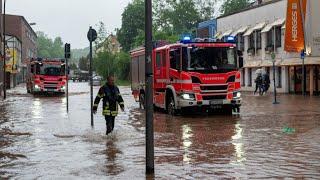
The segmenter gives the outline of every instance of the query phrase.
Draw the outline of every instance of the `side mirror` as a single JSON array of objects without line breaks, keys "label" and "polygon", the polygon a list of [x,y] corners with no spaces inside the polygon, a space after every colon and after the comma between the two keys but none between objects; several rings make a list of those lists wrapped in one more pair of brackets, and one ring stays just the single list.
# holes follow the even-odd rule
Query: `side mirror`
[{"label": "side mirror", "polygon": [[241,57],[243,56],[243,52],[241,50],[237,50],[237,54],[240,58]]}]

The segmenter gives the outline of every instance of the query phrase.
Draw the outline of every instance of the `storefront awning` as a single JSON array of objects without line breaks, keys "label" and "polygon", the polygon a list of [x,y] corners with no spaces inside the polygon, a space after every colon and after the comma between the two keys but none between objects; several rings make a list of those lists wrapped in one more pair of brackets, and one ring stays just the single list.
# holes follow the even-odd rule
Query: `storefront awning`
[{"label": "storefront awning", "polygon": [[285,20],[286,19],[279,19],[275,21],[271,23],[270,23],[266,26],[265,26],[261,32],[263,33],[268,32],[275,26],[280,26],[284,24]]},{"label": "storefront awning", "polygon": [[[269,67],[273,66],[273,62],[270,60],[263,60],[261,64],[261,67]],[[279,59],[277,59],[275,63],[275,66],[279,66],[281,64],[281,60]]]},{"label": "storefront awning", "polygon": [[241,34],[248,30],[249,26],[244,26],[240,28],[232,33],[231,36],[238,36],[236,35]]},{"label": "storefront awning", "polygon": [[217,32],[214,37],[216,39],[220,39],[217,37],[219,37],[223,34],[221,32]]},{"label": "storefront awning", "polygon": [[245,68],[260,67],[261,63],[261,61],[246,61],[244,65]]},{"label": "storefront awning", "polygon": [[[302,65],[302,60],[299,58],[292,58],[288,59],[283,59],[285,60],[281,61],[281,65],[283,66],[287,66]],[[306,57],[305,61],[305,65],[320,65],[320,59],[316,57]]]},{"label": "storefront awning", "polygon": [[227,36],[229,36],[233,31],[234,30],[230,30],[226,31],[226,32],[222,34],[222,37]]},{"label": "storefront awning", "polygon": [[247,33],[244,34],[244,36],[248,36],[252,34],[255,30],[259,30],[263,28],[266,24],[266,22],[264,22],[256,24],[253,28],[251,28],[245,32]]}]

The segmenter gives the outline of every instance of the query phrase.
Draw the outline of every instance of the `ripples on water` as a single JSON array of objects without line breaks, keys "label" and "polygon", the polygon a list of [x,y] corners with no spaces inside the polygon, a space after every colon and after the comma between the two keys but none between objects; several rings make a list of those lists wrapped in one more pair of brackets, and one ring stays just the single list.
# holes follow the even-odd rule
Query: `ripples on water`
[{"label": "ripples on water", "polygon": [[[320,122],[320,101],[318,97],[304,99],[303,97],[286,95],[280,97],[281,104],[276,106],[272,105],[272,97],[258,97],[246,95],[241,116],[195,116],[171,117],[159,112],[155,113],[154,125],[155,129],[155,150],[156,178],[165,179],[181,178],[189,179],[236,178],[242,179],[255,178],[265,179],[270,178],[306,178],[315,179],[320,177]],[[21,179],[32,179],[36,178],[51,179],[104,179],[109,176],[118,179],[138,179],[145,178],[145,126],[144,113],[138,109],[138,104],[134,102],[129,88],[121,88],[126,104],[126,112],[120,114],[116,121],[115,132],[109,136],[105,136],[105,122],[99,111],[95,118],[95,127],[91,130],[90,123],[89,105],[90,103],[87,83],[71,84],[70,95],[70,114],[66,114],[66,99],[62,97],[35,97],[25,94],[23,88],[9,92],[9,99],[0,105],[0,121],[1,129],[7,127],[7,133],[0,133],[0,178],[11,177]],[[296,130],[291,134],[282,132],[285,126]]]}]

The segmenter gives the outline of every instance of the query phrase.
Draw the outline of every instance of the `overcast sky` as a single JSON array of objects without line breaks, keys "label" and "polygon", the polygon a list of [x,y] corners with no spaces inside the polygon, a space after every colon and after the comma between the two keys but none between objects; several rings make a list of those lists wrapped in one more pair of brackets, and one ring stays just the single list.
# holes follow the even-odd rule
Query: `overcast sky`
[{"label": "overcast sky", "polygon": [[7,0],[7,13],[12,14],[21,15],[25,17],[29,23],[34,22],[38,24],[33,27],[35,31],[43,31],[51,37],[61,36],[64,42],[70,42],[73,48],[82,48],[88,46],[88,41],[86,37],[87,32],[90,24],[93,26],[100,21],[104,22],[108,31],[113,32],[115,28],[120,28],[121,24],[121,15],[125,7],[132,0]]}]

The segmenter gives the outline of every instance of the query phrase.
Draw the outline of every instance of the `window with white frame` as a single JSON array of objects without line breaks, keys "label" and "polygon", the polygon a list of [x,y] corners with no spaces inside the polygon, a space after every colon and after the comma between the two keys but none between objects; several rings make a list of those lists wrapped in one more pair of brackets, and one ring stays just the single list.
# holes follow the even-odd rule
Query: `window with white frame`
[{"label": "window with white frame", "polygon": [[261,34],[261,30],[257,31],[256,32],[256,47],[258,50],[261,49],[262,45],[262,39]]},{"label": "window with white frame", "polygon": [[277,48],[282,46],[282,39],[281,35],[282,37],[281,30],[281,26],[277,26],[276,28],[275,26],[275,43]]}]

